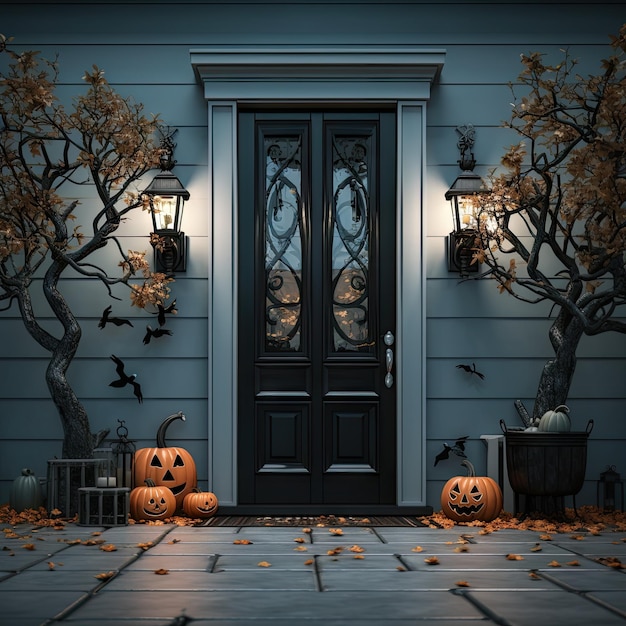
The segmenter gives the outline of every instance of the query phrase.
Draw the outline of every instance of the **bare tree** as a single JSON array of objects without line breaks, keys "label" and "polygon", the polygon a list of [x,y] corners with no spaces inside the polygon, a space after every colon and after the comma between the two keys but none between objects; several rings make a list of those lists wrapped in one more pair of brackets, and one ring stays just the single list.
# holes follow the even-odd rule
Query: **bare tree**
[{"label": "bare tree", "polygon": [[[164,274],[151,274],[143,253],[123,250],[115,233],[131,211],[148,208],[147,199],[134,190],[134,184],[149,170],[158,165],[162,150],[156,138],[163,128],[158,118],[144,115],[142,106],[117,94],[104,77],[104,72],[95,66],[83,76],[87,88],[66,108],[57,98],[58,62],[41,58],[39,53],[30,51],[18,53],[6,47],[10,40],[0,35],[0,62],[5,61],[0,76],[0,304],[3,311],[17,305],[27,332],[51,354],[45,377],[51,397],[58,410],[64,431],[63,456],[67,458],[90,458],[93,449],[106,433],[92,434],[85,409],[68,382],[66,374],[79,346],[81,328],[64,295],[61,279],[69,270],[101,283],[112,297],[112,285],[123,283],[129,287],[133,304],[140,307],[162,302],[169,296],[168,279]],[[107,245],[113,246],[120,255],[121,275],[112,276],[89,258]],[[56,335],[42,325],[35,311],[36,291],[40,288],[60,327]],[[89,185],[95,196],[81,208],[76,198],[76,186]],[[84,234],[74,223],[77,209],[91,220],[90,230]]]},{"label": "bare tree", "polygon": [[548,335],[555,355],[543,367],[532,416],[538,418],[546,411],[566,402],[576,365],[576,352],[582,336],[612,332],[626,333],[626,147],[626,28],[624,24],[618,36],[611,38],[612,55],[601,61],[601,70],[597,75],[581,76],[575,73],[576,63],[565,50],[558,64],[548,64],[540,52],[522,56],[523,70],[512,89],[514,100],[511,120],[507,125],[524,138],[519,144],[510,147],[502,159],[503,171],[491,175],[491,192],[478,200],[483,215],[474,257],[488,267],[485,274],[495,279],[500,290],[529,303],[551,302],[555,318]]}]

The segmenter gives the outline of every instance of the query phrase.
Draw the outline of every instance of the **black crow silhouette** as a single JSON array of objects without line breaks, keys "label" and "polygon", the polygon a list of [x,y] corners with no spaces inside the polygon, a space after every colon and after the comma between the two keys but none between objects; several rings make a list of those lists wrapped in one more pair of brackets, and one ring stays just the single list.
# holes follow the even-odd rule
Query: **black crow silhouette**
[{"label": "black crow silhouette", "polygon": [[434,465],[435,467],[438,463],[438,462],[449,458],[449,455],[451,452],[462,458],[466,458],[465,451],[465,442],[469,436],[464,436],[457,439],[453,447],[444,442],[444,448],[436,457]]},{"label": "black crow silhouette", "polygon": [[473,362],[471,367],[468,365],[464,364],[460,364],[456,366],[457,368],[462,369],[468,373],[477,375],[480,379],[484,379],[485,377],[483,374],[477,371],[474,363]]},{"label": "black crow silhouette", "polygon": [[157,316],[159,327],[165,325],[166,321],[166,314],[177,314],[176,303],[175,299],[171,304],[164,308],[161,304],[157,304],[158,310]]},{"label": "black crow silhouette", "polygon": [[141,387],[135,380],[137,376],[136,374],[129,376],[125,373],[123,361],[114,355],[111,355],[111,359],[116,363],[116,371],[120,379],[110,382],[109,386],[120,388],[124,387],[128,384],[132,385],[134,394],[137,398],[139,403],[143,403],[143,396],[141,391]]},{"label": "black crow silhouette", "polygon": [[149,344],[152,337],[158,338],[164,335],[170,336],[173,334],[171,330],[167,329],[158,328],[154,331],[149,324],[145,327],[147,331],[144,337],[143,342],[145,345]]},{"label": "black crow silhouette", "polygon": [[100,320],[98,326],[101,330],[105,327],[107,323],[111,323],[117,326],[128,325],[132,327],[134,326],[129,320],[116,317],[111,317],[110,315],[112,308],[110,304],[103,312]]}]

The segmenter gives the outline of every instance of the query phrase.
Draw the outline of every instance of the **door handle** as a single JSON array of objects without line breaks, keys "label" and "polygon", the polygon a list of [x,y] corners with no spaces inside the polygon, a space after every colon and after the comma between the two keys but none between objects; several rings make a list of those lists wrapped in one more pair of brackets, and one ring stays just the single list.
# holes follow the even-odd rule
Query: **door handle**
[{"label": "door handle", "polygon": [[394,355],[393,351],[391,348],[395,341],[395,337],[391,331],[387,331],[384,336],[384,343],[388,346],[385,352],[386,372],[384,381],[387,388],[392,388],[394,381],[393,374],[391,373],[392,367],[393,369]]}]

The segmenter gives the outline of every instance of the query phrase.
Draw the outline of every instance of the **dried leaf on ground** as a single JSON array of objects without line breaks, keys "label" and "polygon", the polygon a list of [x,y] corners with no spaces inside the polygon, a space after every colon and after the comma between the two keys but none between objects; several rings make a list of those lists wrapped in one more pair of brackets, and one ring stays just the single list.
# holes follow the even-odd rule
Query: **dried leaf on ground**
[{"label": "dried leaf on ground", "polygon": [[511,554],[507,554],[506,557],[507,560],[518,561],[524,560],[524,557],[518,554],[509,553]]},{"label": "dried leaf on ground", "polygon": [[461,587],[470,587],[470,584],[466,581],[462,580],[460,581],[456,581],[455,584],[456,586]]},{"label": "dried leaf on ground", "polygon": [[438,558],[436,556],[432,556],[425,559],[424,560],[425,563],[429,565],[436,565],[440,563]]},{"label": "dried leaf on ground", "polygon": [[97,574],[94,577],[100,580],[107,580],[111,578],[115,575],[115,571],[107,571],[109,572],[105,572]]},{"label": "dried leaf on ground", "polygon": [[548,563],[549,568],[550,567],[552,567],[556,568],[561,567],[561,565],[558,561],[554,560],[553,560]]},{"label": "dried leaf on ground", "polygon": [[117,551],[117,547],[113,544],[107,544],[105,545],[101,545],[99,549],[102,551],[106,552],[110,552]]},{"label": "dried leaf on ground", "polygon": [[269,562],[265,561],[262,561],[257,564],[260,567],[265,567],[263,568],[271,567],[271,565]]},{"label": "dried leaf on ground", "polygon": [[253,544],[253,542],[247,539],[237,539],[233,541],[233,544],[238,545],[249,545]]},{"label": "dried leaf on ground", "polygon": [[423,551],[423,547],[419,546],[414,546],[416,547],[412,548],[412,552],[421,552]]},{"label": "dried leaf on ground", "polygon": [[169,570],[165,568],[160,568],[156,570],[154,570],[154,573],[157,575],[165,575],[169,574]]}]

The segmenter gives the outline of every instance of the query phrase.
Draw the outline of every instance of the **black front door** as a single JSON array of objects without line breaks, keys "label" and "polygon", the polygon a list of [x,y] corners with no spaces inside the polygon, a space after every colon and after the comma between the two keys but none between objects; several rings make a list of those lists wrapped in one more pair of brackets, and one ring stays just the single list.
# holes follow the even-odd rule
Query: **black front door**
[{"label": "black front door", "polygon": [[238,504],[254,509],[309,512],[392,505],[396,502],[396,394],[394,385],[396,240],[395,199],[395,116],[394,112],[324,113],[293,113],[241,112],[239,117],[238,314]]}]

